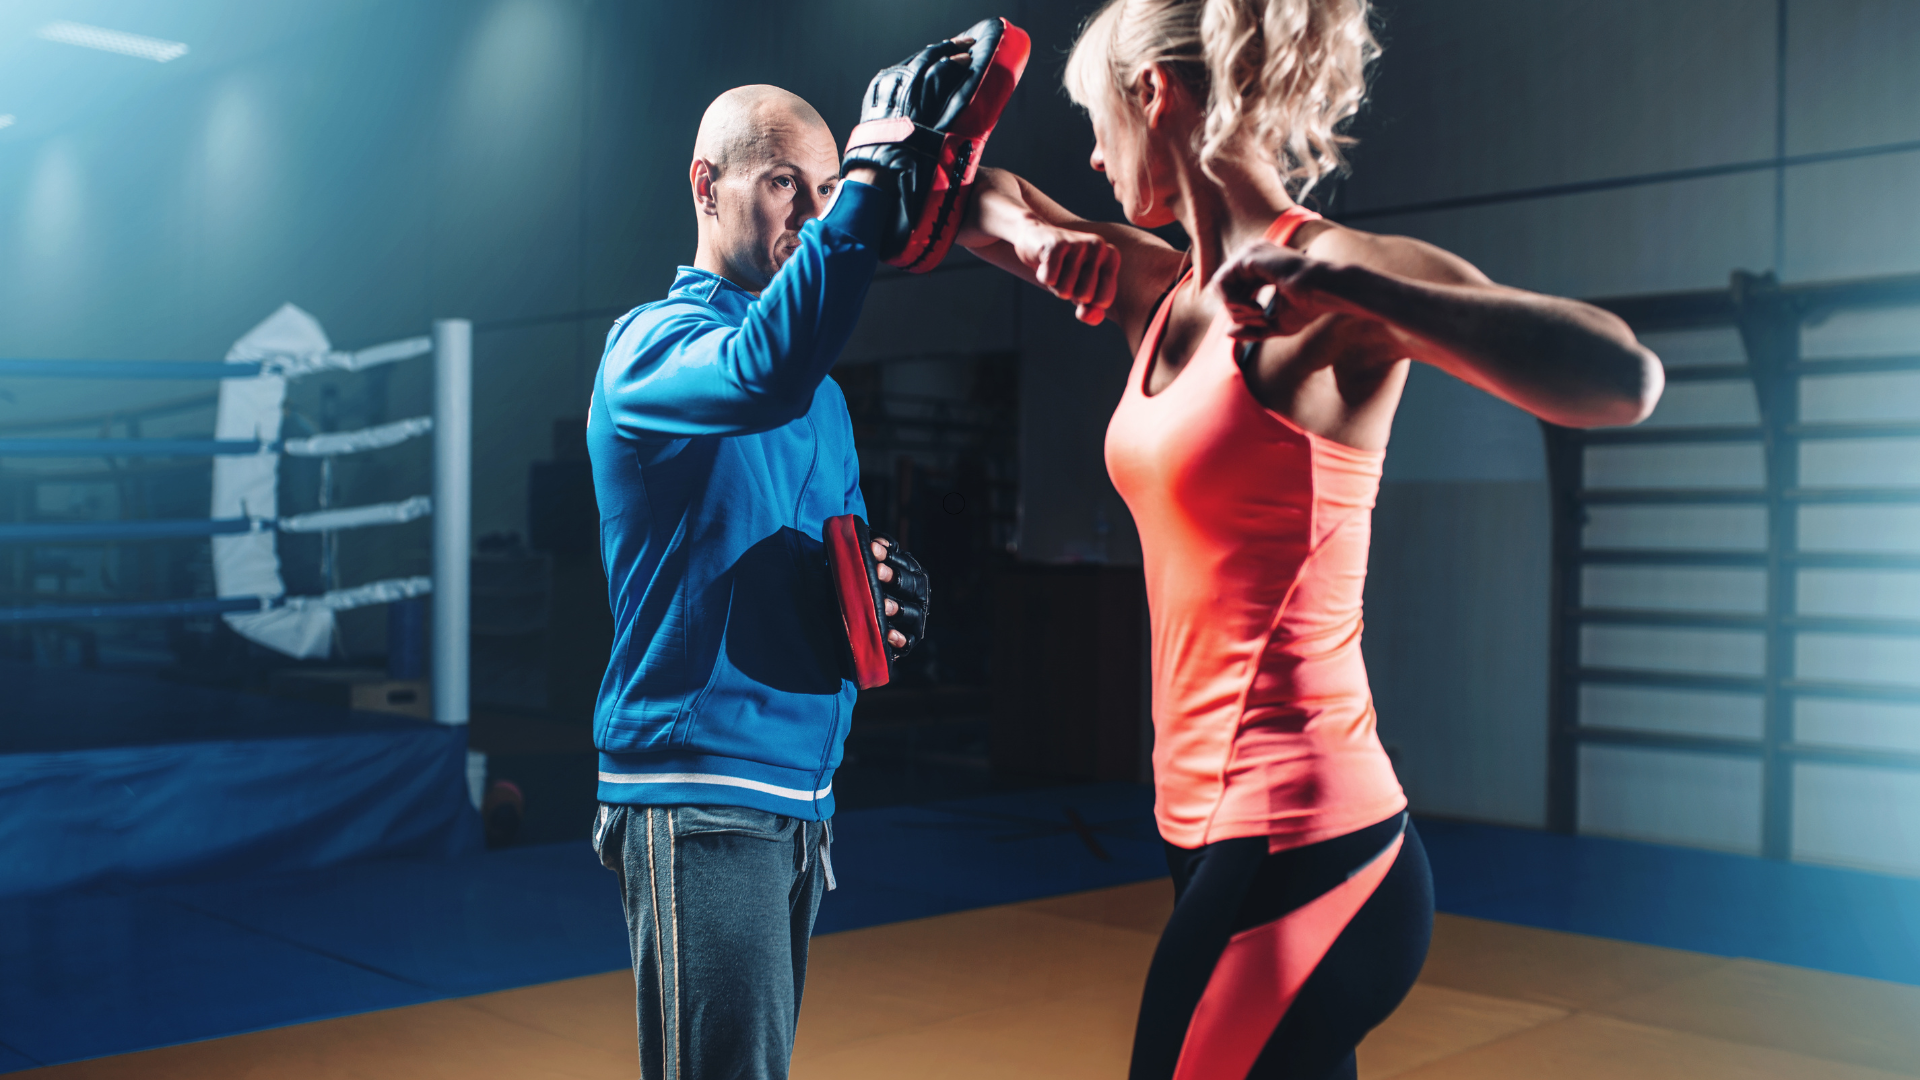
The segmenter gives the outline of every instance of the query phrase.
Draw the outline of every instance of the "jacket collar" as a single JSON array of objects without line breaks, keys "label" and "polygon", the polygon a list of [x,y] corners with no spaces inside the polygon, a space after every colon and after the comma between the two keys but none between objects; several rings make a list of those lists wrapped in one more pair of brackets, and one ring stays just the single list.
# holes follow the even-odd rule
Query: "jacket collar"
[{"label": "jacket collar", "polygon": [[750,293],[717,274],[693,266],[681,265],[668,295],[674,298],[685,297],[698,299],[708,304],[724,315],[736,318],[744,318],[746,311],[756,298]]}]

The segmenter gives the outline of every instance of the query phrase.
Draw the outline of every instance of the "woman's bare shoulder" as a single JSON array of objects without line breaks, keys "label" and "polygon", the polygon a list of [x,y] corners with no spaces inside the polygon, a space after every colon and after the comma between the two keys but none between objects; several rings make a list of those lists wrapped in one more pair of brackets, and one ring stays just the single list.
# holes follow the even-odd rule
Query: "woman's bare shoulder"
[{"label": "woman's bare shoulder", "polygon": [[1491,280],[1470,262],[1435,245],[1411,237],[1375,234],[1332,223],[1327,224],[1301,248],[1304,254],[1333,263],[1355,264],[1402,277],[1439,284],[1480,285],[1491,284]]}]

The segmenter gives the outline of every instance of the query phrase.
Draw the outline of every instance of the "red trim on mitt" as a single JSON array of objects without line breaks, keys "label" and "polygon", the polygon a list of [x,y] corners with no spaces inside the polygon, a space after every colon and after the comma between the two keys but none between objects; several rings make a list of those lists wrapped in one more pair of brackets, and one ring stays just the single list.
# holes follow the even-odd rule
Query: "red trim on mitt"
[{"label": "red trim on mitt", "polygon": [[831,517],[823,525],[823,535],[832,579],[854,664],[856,685],[863,690],[884,685],[890,681],[890,668],[883,634],[881,614],[877,608],[874,566],[863,521],[856,514]]},{"label": "red trim on mitt", "polygon": [[1031,44],[1027,33],[1001,17],[1002,33],[991,61],[974,92],[944,135],[933,191],[901,253],[886,262],[916,273],[931,270],[943,259],[958,232],[964,210],[966,190],[974,180],[983,148],[1019,81],[1030,56]]}]

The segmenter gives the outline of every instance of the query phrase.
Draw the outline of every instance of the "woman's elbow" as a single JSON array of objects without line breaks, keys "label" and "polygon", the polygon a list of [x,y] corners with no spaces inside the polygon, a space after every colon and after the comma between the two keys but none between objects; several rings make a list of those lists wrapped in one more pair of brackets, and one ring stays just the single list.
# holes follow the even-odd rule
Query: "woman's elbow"
[{"label": "woman's elbow", "polygon": [[1586,394],[1564,423],[1569,426],[1587,428],[1633,426],[1647,419],[1657,406],[1665,385],[1664,369],[1658,357],[1636,342],[1627,344],[1622,351],[1606,359],[1601,365],[1608,374]]},{"label": "woman's elbow", "polygon": [[1624,419],[1617,422],[1623,426],[1637,424],[1648,418],[1656,408],[1664,390],[1665,383],[1664,368],[1658,357],[1651,351],[1636,342],[1630,346],[1630,355],[1623,367],[1627,373],[1620,406]]}]

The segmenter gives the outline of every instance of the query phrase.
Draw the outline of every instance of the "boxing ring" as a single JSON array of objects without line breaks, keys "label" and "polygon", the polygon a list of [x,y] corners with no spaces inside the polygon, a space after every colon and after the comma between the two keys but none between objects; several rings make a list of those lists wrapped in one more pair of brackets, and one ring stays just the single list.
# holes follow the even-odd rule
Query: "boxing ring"
[{"label": "boxing ring", "polygon": [[[108,602],[34,602],[0,607],[0,628],[215,617],[246,641],[295,659],[327,658],[338,639],[338,611],[430,597],[431,722],[130,675],[0,660],[0,846],[0,896],[208,874],[294,870],[394,855],[454,855],[480,848],[475,759],[468,751],[471,488],[471,322],[436,320],[430,333],[351,352],[335,350],[312,317],[289,303],[240,339],[222,362],[0,359],[0,379],[175,380],[217,382],[215,431],[206,438],[0,438],[0,459],[206,459],[212,464],[211,505],[207,518],[0,522],[0,550],[208,540],[214,595]],[[321,372],[357,372],[431,355],[432,413],[361,429],[282,438],[288,383]],[[431,574],[381,579],[294,596],[283,584],[277,537],[379,527],[431,518]],[[432,439],[432,491],[385,503],[335,507],[288,515],[279,513],[281,459],[371,454],[424,437]]]}]

